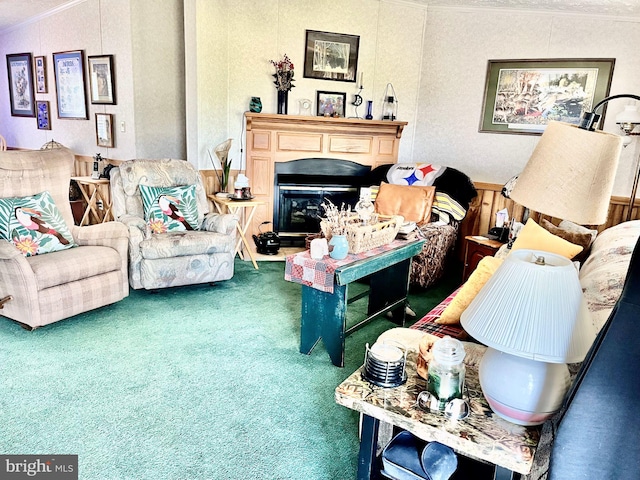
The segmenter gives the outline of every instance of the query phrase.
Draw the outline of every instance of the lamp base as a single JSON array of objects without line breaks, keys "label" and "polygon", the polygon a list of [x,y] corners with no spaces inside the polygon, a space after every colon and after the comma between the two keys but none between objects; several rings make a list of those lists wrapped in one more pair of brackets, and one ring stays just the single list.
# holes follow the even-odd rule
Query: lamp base
[{"label": "lamp base", "polygon": [[480,364],[479,373],[480,384],[484,395],[495,414],[508,421],[520,425],[529,426],[542,424],[559,410],[570,383],[570,378],[567,365],[548,363],[532,360],[501,352],[492,348],[488,348]]}]

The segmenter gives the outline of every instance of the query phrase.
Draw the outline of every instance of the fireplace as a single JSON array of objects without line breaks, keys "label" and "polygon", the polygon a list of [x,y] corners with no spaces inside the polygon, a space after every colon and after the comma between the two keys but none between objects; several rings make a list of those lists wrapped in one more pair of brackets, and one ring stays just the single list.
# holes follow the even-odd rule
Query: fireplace
[{"label": "fireplace", "polygon": [[327,200],[338,206],[344,204],[354,207],[358,200],[360,187],[367,184],[371,167],[347,160],[314,158],[275,163],[273,224],[284,245],[304,245],[305,236],[320,231],[320,218],[324,212],[320,205]]}]

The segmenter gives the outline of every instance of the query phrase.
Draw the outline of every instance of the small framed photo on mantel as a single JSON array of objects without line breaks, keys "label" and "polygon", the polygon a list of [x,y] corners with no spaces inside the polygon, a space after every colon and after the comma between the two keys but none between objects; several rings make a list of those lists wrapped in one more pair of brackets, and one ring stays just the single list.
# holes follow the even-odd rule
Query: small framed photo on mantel
[{"label": "small framed photo on mantel", "polygon": [[113,130],[113,114],[97,113],[95,115],[96,127],[97,145],[103,147],[112,148],[114,147]]},{"label": "small framed photo on mantel", "polygon": [[346,92],[339,92],[317,91],[317,116],[334,117],[345,117]]}]

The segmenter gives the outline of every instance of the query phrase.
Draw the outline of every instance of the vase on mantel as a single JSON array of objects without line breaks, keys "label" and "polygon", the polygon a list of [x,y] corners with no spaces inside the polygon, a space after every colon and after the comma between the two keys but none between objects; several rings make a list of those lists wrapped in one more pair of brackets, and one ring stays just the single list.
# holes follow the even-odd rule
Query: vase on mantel
[{"label": "vase on mantel", "polygon": [[277,114],[288,114],[288,96],[289,90],[277,90]]}]

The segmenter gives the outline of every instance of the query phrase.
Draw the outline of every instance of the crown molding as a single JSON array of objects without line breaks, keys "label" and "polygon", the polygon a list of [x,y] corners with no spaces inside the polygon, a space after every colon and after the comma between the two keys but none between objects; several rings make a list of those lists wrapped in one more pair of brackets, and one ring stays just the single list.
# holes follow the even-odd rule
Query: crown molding
[{"label": "crown molding", "polygon": [[559,10],[541,9],[510,8],[496,7],[468,6],[458,5],[454,6],[442,5],[427,5],[427,12],[434,12],[440,11],[444,12],[457,11],[463,13],[491,12],[509,14],[541,15],[550,16],[563,16],[578,17],[623,22],[640,23],[640,17],[615,15],[572,12]]},{"label": "crown molding", "polygon": [[27,25],[32,24],[59,13],[70,8],[72,8],[78,5],[86,2],[88,0],[72,0],[68,2],[58,6],[52,9],[34,16],[24,21],[1,30],[0,29],[0,34],[12,31],[23,27]]}]

